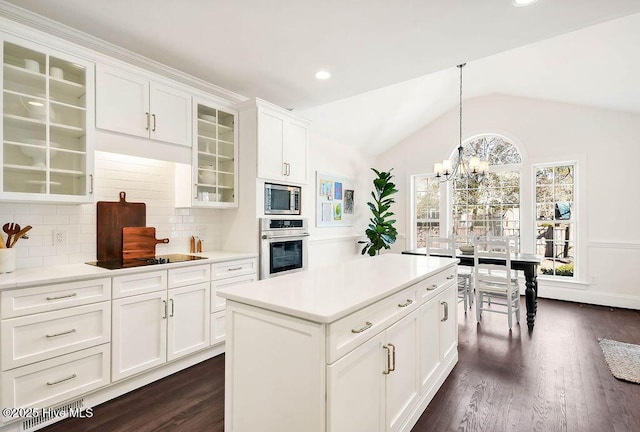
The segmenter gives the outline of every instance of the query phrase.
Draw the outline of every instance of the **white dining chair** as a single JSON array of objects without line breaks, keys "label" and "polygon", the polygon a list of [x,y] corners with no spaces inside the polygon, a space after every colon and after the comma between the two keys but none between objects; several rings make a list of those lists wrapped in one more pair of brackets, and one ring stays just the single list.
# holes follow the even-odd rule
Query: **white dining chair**
[{"label": "white dining chair", "polygon": [[[443,237],[428,237],[426,243],[427,256],[432,254],[456,258],[456,254],[457,244],[455,238]],[[472,273],[461,271],[460,266],[458,267],[458,297],[459,301],[464,303],[465,315],[468,308],[470,308],[473,301],[472,280]]]},{"label": "white dining chair", "polygon": [[[511,265],[511,243],[508,238],[486,237],[476,239],[474,247],[474,283],[476,299],[476,317],[479,322],[483,311],[500,313],[508,315],[508,322],[510,331],[513,325],[513,315],[517,316],[515,321],[519,324],[520,316],[520,297],[517,279],[513,279]],[[496,260],[499,264],[482,263],[483,258]]]}]

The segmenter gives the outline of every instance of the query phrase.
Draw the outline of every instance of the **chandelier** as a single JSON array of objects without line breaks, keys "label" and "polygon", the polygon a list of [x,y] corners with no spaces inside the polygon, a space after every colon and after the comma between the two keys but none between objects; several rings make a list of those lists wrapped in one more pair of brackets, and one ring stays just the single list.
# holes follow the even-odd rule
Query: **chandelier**
[{"label": "chandelier", "polygon": [[462,70],[466,63],[464,63],[456,66],[460,69],[460,88],[459,111],[459,145],[457,149],[457,158],[454,165],[450,159],[446,159],[441,163],[434,163],[434,170],[435,176],[443,182],[451,180],[457,177],[470,179],[481,180],[488,171],[488,162],[480,160],[478,157],[471,157],[467,162],[463,157],[462,132],[462,121],[463,117],[462,100],[462,89],[463,75]]}]

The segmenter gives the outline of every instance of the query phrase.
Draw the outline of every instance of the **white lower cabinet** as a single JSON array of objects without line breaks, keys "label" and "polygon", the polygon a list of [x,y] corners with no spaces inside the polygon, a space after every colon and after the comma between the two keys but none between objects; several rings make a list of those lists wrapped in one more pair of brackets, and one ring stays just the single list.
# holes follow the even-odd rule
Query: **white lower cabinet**
[{"label": "white lower cabinet", "polygon": [[169,312],[168,316],[167,353],[167,360],[172,360],[205,348],[210,345],[210,325],[209,320],[210,306],[210,296],[209,282],[169,290],[168,305]]},{"label": "white lower cabinet", "polygon": [[8,371],[2,373],[1,399],[3,407],[39,408],[53,406],[58,403],[91,391],[110,383],[109,376],[110,362],[109,358],[110,344],[105,344],[97,346]]},{"label": "white lower cabinet", "polygon": [[112,377],[114,381],[127,377],[209,346],[209,282],[113,300],[112,305],[113,334]]},{"label": "white lower cabinet", "polygon": [[[415,311],[328,367],[327,377],[328,383],[328,432],[349,432],[398,431],[414,406],[420,391],[418,379],[418,313]],[[359,401],[355,405],[349,401]]]},{"label": "white lower cabinet", "polygon": [[113,300],[112,305],[112,320],[113,324],[112,343],[112,380],[118,380],[166,362],[167,322],[167,290],[155,292]]},{"label": "white lower cabinet", "polygon": [[212,279],[211,283],[210,308],[211,314],[210,321],[210,345],[216,345],[225,341],[225,312],[226,304],[225,299],[216,295],[218,290],[223,288],[246,283],[258,281],[257,270],[257,259],[253,259],[235,260],[221,263],[213,264],[211,271]]},{"label": "white lower cabinet", "polygon": [[[277,427],[280,432],[316,431],[337,432],[409,432],[457,362],[457,305],[456,266],[451,264],[432,276],[328,324],[310,321],[232,301],[227,302],[225,432],[247,432],[259,429],[258,425],[275,425],[275,419],[288,419]],[[293,396],[293,390],[301,384],[291,377],[305,369],[307,384]],[[308,419],[305,427],[295,421],[302,411]],[[247,420],[246,412],[257,405],[265,405],[261,410],[252,410],[251,423]],[[325,396],[318,402],[317,394]],[[320,355],[314,349],[322,349]]]}]

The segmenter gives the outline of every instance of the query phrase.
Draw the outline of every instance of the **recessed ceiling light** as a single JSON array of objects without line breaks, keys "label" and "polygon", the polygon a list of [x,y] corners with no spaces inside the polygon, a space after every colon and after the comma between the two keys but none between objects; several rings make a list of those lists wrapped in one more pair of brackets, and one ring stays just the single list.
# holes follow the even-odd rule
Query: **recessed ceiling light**
[{"label": "recessed ceiling light", "polygon": [[518,7],[531,5],[532,4],[538,1],[536,0],[513,0],[513,5]]},{"label": "recessed ceiling light", "polygon": [[329,72],[322,70],[320,71],[318,71],[315,75],[316,78],[320,80],[326,80],[330,78],[331,76],[331,74]]}]

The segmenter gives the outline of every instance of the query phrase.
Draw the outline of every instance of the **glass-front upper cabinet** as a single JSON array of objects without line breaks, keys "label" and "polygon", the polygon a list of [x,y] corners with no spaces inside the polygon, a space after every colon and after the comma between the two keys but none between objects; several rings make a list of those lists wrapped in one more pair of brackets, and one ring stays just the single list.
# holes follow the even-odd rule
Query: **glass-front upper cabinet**
[{"label": "glass-front upper cabinet", "polygon": [[0,197],[6,200],[19,200],[65,202],[86,202],[90,200],[93,186],[93,152],[87,133],[87,125],[93,121],[93,79],[94,69],[91,63],[69,57],[24,41],[4,39],[2,47],[3,66],[2,77],[3,100],[2,107],[2,140],[1,165],[2,169]]},{"label": "glass-front upper cabinet", "polygon": [[219,107],[211,103],[199,100],[194,100],[194,132],[193,158],[192,162],[194,191],[192,205],[197,206],[226,207],[237,207],[237,132],[235,122],[237,112],[232,110]]}]

